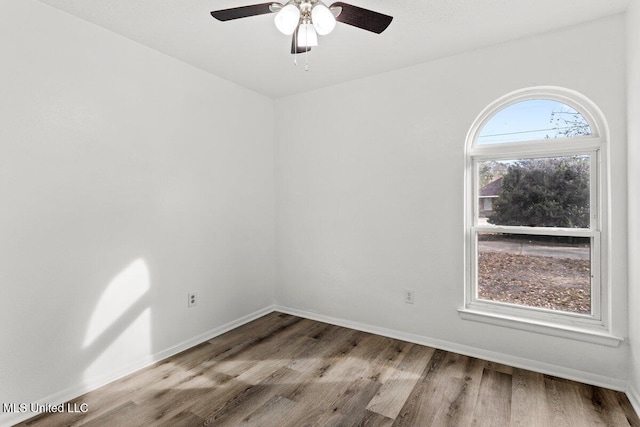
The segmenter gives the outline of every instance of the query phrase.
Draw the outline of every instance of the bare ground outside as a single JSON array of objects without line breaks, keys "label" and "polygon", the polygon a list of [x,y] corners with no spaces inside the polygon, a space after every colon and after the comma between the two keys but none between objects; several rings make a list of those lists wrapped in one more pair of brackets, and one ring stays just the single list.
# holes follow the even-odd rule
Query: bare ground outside
[{"label": "bare ground outside", "polygon": [[[566,256],[561,252],[551,252],[553,256],[526,255],[526,251],[509,252],[480,249],[478,260],[478,298],[540,308],[584,314],[590,313],[591,308],[590,259],[571,255],[571,247],[567,247]],[[585,245],[576,245],[577,251]]]}]

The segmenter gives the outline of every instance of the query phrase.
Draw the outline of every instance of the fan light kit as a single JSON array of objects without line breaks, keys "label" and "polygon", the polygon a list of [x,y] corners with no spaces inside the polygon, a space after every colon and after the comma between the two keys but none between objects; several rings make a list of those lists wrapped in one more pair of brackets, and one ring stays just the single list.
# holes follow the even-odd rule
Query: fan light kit
[{"label": "fan light kit", "polygon": [[383,32],[389,25],[393,18],[390,16],[341,2],[336,2],[327,7],[321,0],[291,0],[285,4],[273,2],[257,4],[221,10],[212,11],[211,15],[219,21],[225,21],[265,14],[276,13],[274,20],[276,28],[284,34],[292,36],[291,53],[296,54],[309,52],[311,48],[318,45],[318,35],[323,36],[333,32],[337,21],[379,34]]}]

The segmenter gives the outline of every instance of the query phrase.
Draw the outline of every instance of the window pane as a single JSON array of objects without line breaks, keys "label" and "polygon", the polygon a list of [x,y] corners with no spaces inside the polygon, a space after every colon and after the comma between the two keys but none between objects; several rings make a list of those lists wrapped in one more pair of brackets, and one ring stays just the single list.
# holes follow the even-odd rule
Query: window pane
[{"label": "window pane", "polygon": [[585,117],[570,106],[554,100],[537,99],[522,101],[511,105],[499,111],[484,125],[476,141],[477,145],[563,138],[591,135],[592,131]]},{"label": "window pane", "polygon": [[530,226],[539,227],[590,228],[590,155],[574,156],[554,157],[534,159],[520,159],[478,162],[478,225]]},{"label": "window pane", "polygon": [[590,269],[591,245],[589,238],[546,236],[488,233],[478,233],[478,299],[488,300],[519,305],[574,313],[591,314],[591,273]]}]

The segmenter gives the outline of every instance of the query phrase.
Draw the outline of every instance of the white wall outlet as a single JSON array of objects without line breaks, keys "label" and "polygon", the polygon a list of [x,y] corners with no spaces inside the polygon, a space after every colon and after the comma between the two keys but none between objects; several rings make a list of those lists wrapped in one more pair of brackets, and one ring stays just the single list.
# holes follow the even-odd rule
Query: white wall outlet
[{"label": "white wall outlet", "polygon": [[188,293],[188,307],[193,307],[197,305],[197,294],[195,293]]},{"label": "white wall outlet", "polygon": [[404,298],[404,302],[408,304],[414,304],[414,290],[412,289],[406,289],[404,293],[405,297]]}]

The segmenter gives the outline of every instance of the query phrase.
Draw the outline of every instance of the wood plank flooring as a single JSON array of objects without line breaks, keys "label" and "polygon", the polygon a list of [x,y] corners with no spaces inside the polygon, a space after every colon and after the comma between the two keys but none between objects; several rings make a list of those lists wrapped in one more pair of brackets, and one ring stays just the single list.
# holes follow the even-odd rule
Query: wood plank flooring
[{"label": "wood plank flooring", "polygon": [[640,421],[623,393],[570,381],[388,338],[279,313],[272,313],[250,323],[71,401],[77,405],[87,403],[89,412],[42,414],[25,422],[21,426],[252,426],[494,426],[625,426],[640,427]]}]

